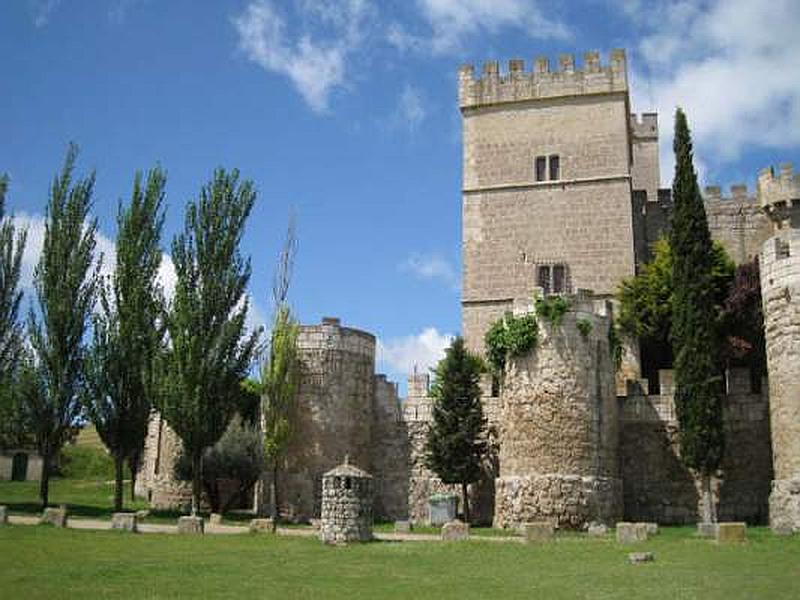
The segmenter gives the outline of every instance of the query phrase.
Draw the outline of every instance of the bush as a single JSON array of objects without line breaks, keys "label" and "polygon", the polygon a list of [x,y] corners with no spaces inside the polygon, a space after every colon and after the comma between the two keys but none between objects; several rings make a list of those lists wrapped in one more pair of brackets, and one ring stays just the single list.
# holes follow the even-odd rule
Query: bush
[{"label": "bush", "polygon": [[569,308],[569,301],[565,298],[561,296],[548,296],[550,297],[537,298],[535,302],[536,310],[537,315],[545,319],[555,326],[559,326],[563,322],[563,317]]},{"label": "bush", "polygon": [[538,338],[538,325],[535,314],[528,314],[517,316],[509,313],[497,321],[490,327],[485,336],[485,342],[487,359],[495,374],[502,374],[507,358],[520,356],[534,348]]},{"label": "bush", "polygon": [[61,463],[60,470],[63,477],[71,479],[86,480],[97,480],[107,481],[115,479],[115,472],[113,458],[103,449],[99,448],[75,446],[66,446],[61,453]]},{"label": "bush", "polygon": [[579,319],[576,324],[577,328],[582,336],[583,338],[587,338],[593,329],[593,325],[591,321],[587,319]]}]

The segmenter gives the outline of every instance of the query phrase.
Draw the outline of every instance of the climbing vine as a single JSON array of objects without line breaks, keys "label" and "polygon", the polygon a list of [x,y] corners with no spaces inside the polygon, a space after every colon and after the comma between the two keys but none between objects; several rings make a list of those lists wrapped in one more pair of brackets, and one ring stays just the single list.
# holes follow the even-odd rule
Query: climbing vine
[{"label": "climbing vine", "polygon": [[540,297],[535,299],[536,314],[549,321],[553,326],[559,326],[562,322],[565,314],[569,308],[569,301],[565,298],[561,296],[550,296],[546,297]]},{"label": "climbing vine", "polygon": [[485,336],[486,356],[494,374],[502,374],[508,358],[519,356],[529,351],[535,347],[538,336],[538,323],[534,314],[527,314],[518,316],[508,313],[491,325]]},{"label": "climbing vine", "polygon": [[592,322],[588,319],[579,319],[576,323],[577,328],[583,338],[586,339],[592,331],[593,327]]}]

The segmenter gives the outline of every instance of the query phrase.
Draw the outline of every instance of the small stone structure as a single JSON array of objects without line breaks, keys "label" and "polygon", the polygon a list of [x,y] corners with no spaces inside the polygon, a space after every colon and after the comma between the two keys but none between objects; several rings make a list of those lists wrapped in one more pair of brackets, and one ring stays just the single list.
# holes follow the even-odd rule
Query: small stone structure
[{"label": "small stone structure", "polygon": [[651,552],[635,552],[628,555],[629,562],[632,564],[641,564],[654,561],[654,554]]},{"label": "small stone structure", "polygon": [[345,544],[351,542],[364,542],[372,539],[373,514],[373,480],[370,474],[350,464],[346,456],[344,463],[325,473],[322,478],[322,506],[320,524],[320,538],[323,542],[331,544]]},{"label": "small stone structure", "polygon": [[112,520],[112,529],[119,530],[129,531],[134,533],[138,532],[138,525],[136,513],[113,513]]},{"label": "small stone structure", "polygon": [[8,524],[8,510],[6,506],[4,505],[0,505],[0,526],[3,526]]},{"label": "small stone structure", "polygon": [[63,528],[67,526],[67,520],[68,516],[66,506],[62,506],[57,508],[53,507],[49,507],[45,508],[41,517],[40,522],[42,524],[49,524],[59,528]]},{"label": "small stone structure", "polygon": [[590,537],[605,537],[608,532],[608,528],[605,524],[601,523],[590,523],[587,529],[587,535]]},{"label": "small stone structure", "polygon": [[616,525],[616,538],[617,542],[622,544],[635,543],[647,541],[648,537],[647,527],[645,523],[618,522]]},{"label": "small stone structure", "polygon": [[746,523],[740,522],[727,522],[725,523],[719,523],[716,529],[716,539],[717,543],[741,543],[746,541]]},{"label": "small stone structure", "polygon": [[711,522],[697,522],[697,536],[704,538],[715,538],[717,534],[718,524]]},{"label": "small stone structure", "polygon": [[180,534],[204,534],[204,522],[201,516],[183,516],[178,518],[177,531]]},{"label": "small stone structure", "polygon": [[400,521],[395,521],[394,525],[394,529],[395,533],[399,533],[404,534],[411,533],[413,527],[411,522],[407,520],[398,520]]},{"label": "small stone structure", "polygon": [[251,520],[249,524],[249,529],[250,533],[275,533],[275,528],[274,521],[269,518],[257,518]]},{"label": "small stone structure", "polygon": [[535,543],[552,541],[554,537],[555,532],[552,522],[537,522],[525,523],[521,526],[524,541],[527,543]]},{"label": "small stone structure", "polygon": [[441,530],[441,539],[444,541],[460,541],[469,539],[470,525],[457,519],[454,520],[449,522],[444,525]]}]

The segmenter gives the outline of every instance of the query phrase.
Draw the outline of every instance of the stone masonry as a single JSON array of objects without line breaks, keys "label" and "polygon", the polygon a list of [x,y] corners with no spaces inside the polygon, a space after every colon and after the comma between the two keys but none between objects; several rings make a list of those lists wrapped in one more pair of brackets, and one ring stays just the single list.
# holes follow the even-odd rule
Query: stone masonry
[{"label": "stone masonry", "polygon": [[364,542],[372,539],[373,514],[373,492],[371,475],[349,463],[346,456],[344,463],[325,473],[322,478],[322,501],[320,525],[320,537],[323,542],[331,544],[342,544],[350,542]]},{"label": "stone masonry", "polygon": [[783,165],[777,175],[772,169],[765,169],[759,174],[758,189],[760,204],[774,225],[774,236],[765,242],[761,254],[761,284],[765,318],[765,329],[769,378],[770,412],[775,477],[770,498],[770,523],[775,530],[800,530],[800,174],[794,174],[791,165]]},{"label": "stone masonry", "polygon": [[[617,472],[618,420],[613,370],[608,338],[611,315],[610,303],[573,297],[570,308],[560,324],[554,324],[539,316],[539,335],[535,349],[521,357],[511,359],[507,365],[501,395],[499,476],[496,480],[494,526],[515,528],[526,522],[548,521],[559,527],[577,529],[592,521],[614,523],[622,514],[622,485]],[[577,324],[580,320],[589,324],[590,331],[580,333]]]}]

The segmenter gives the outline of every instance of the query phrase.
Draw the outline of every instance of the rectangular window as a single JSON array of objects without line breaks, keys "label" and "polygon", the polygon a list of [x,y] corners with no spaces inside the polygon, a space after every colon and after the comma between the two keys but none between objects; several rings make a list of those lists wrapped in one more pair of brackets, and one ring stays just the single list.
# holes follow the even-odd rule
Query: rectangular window
[{"label": "rectangular window", "polygon": [[547,295],[550,293],[550,266],[539,266],[537,274],[537,281],[538,287],[542,288],[544,294]]},{"label": "rectangular window", "polygon": [[549,180],[555,181],[560,179],[560,172],[559,155],[551,155],[549,158]]},{"label": "rectangular window", "polygon": [[554,265],[552,269],[552,279],[553,277],[552,287],[553,293],[559,294],[566,292],[566,274],[564,265]]},{"label": "rectangular window", "polygon": [[535,176],[537,182],[544,181],[546,180],[546,159],[543,155],[535,158]]}]

